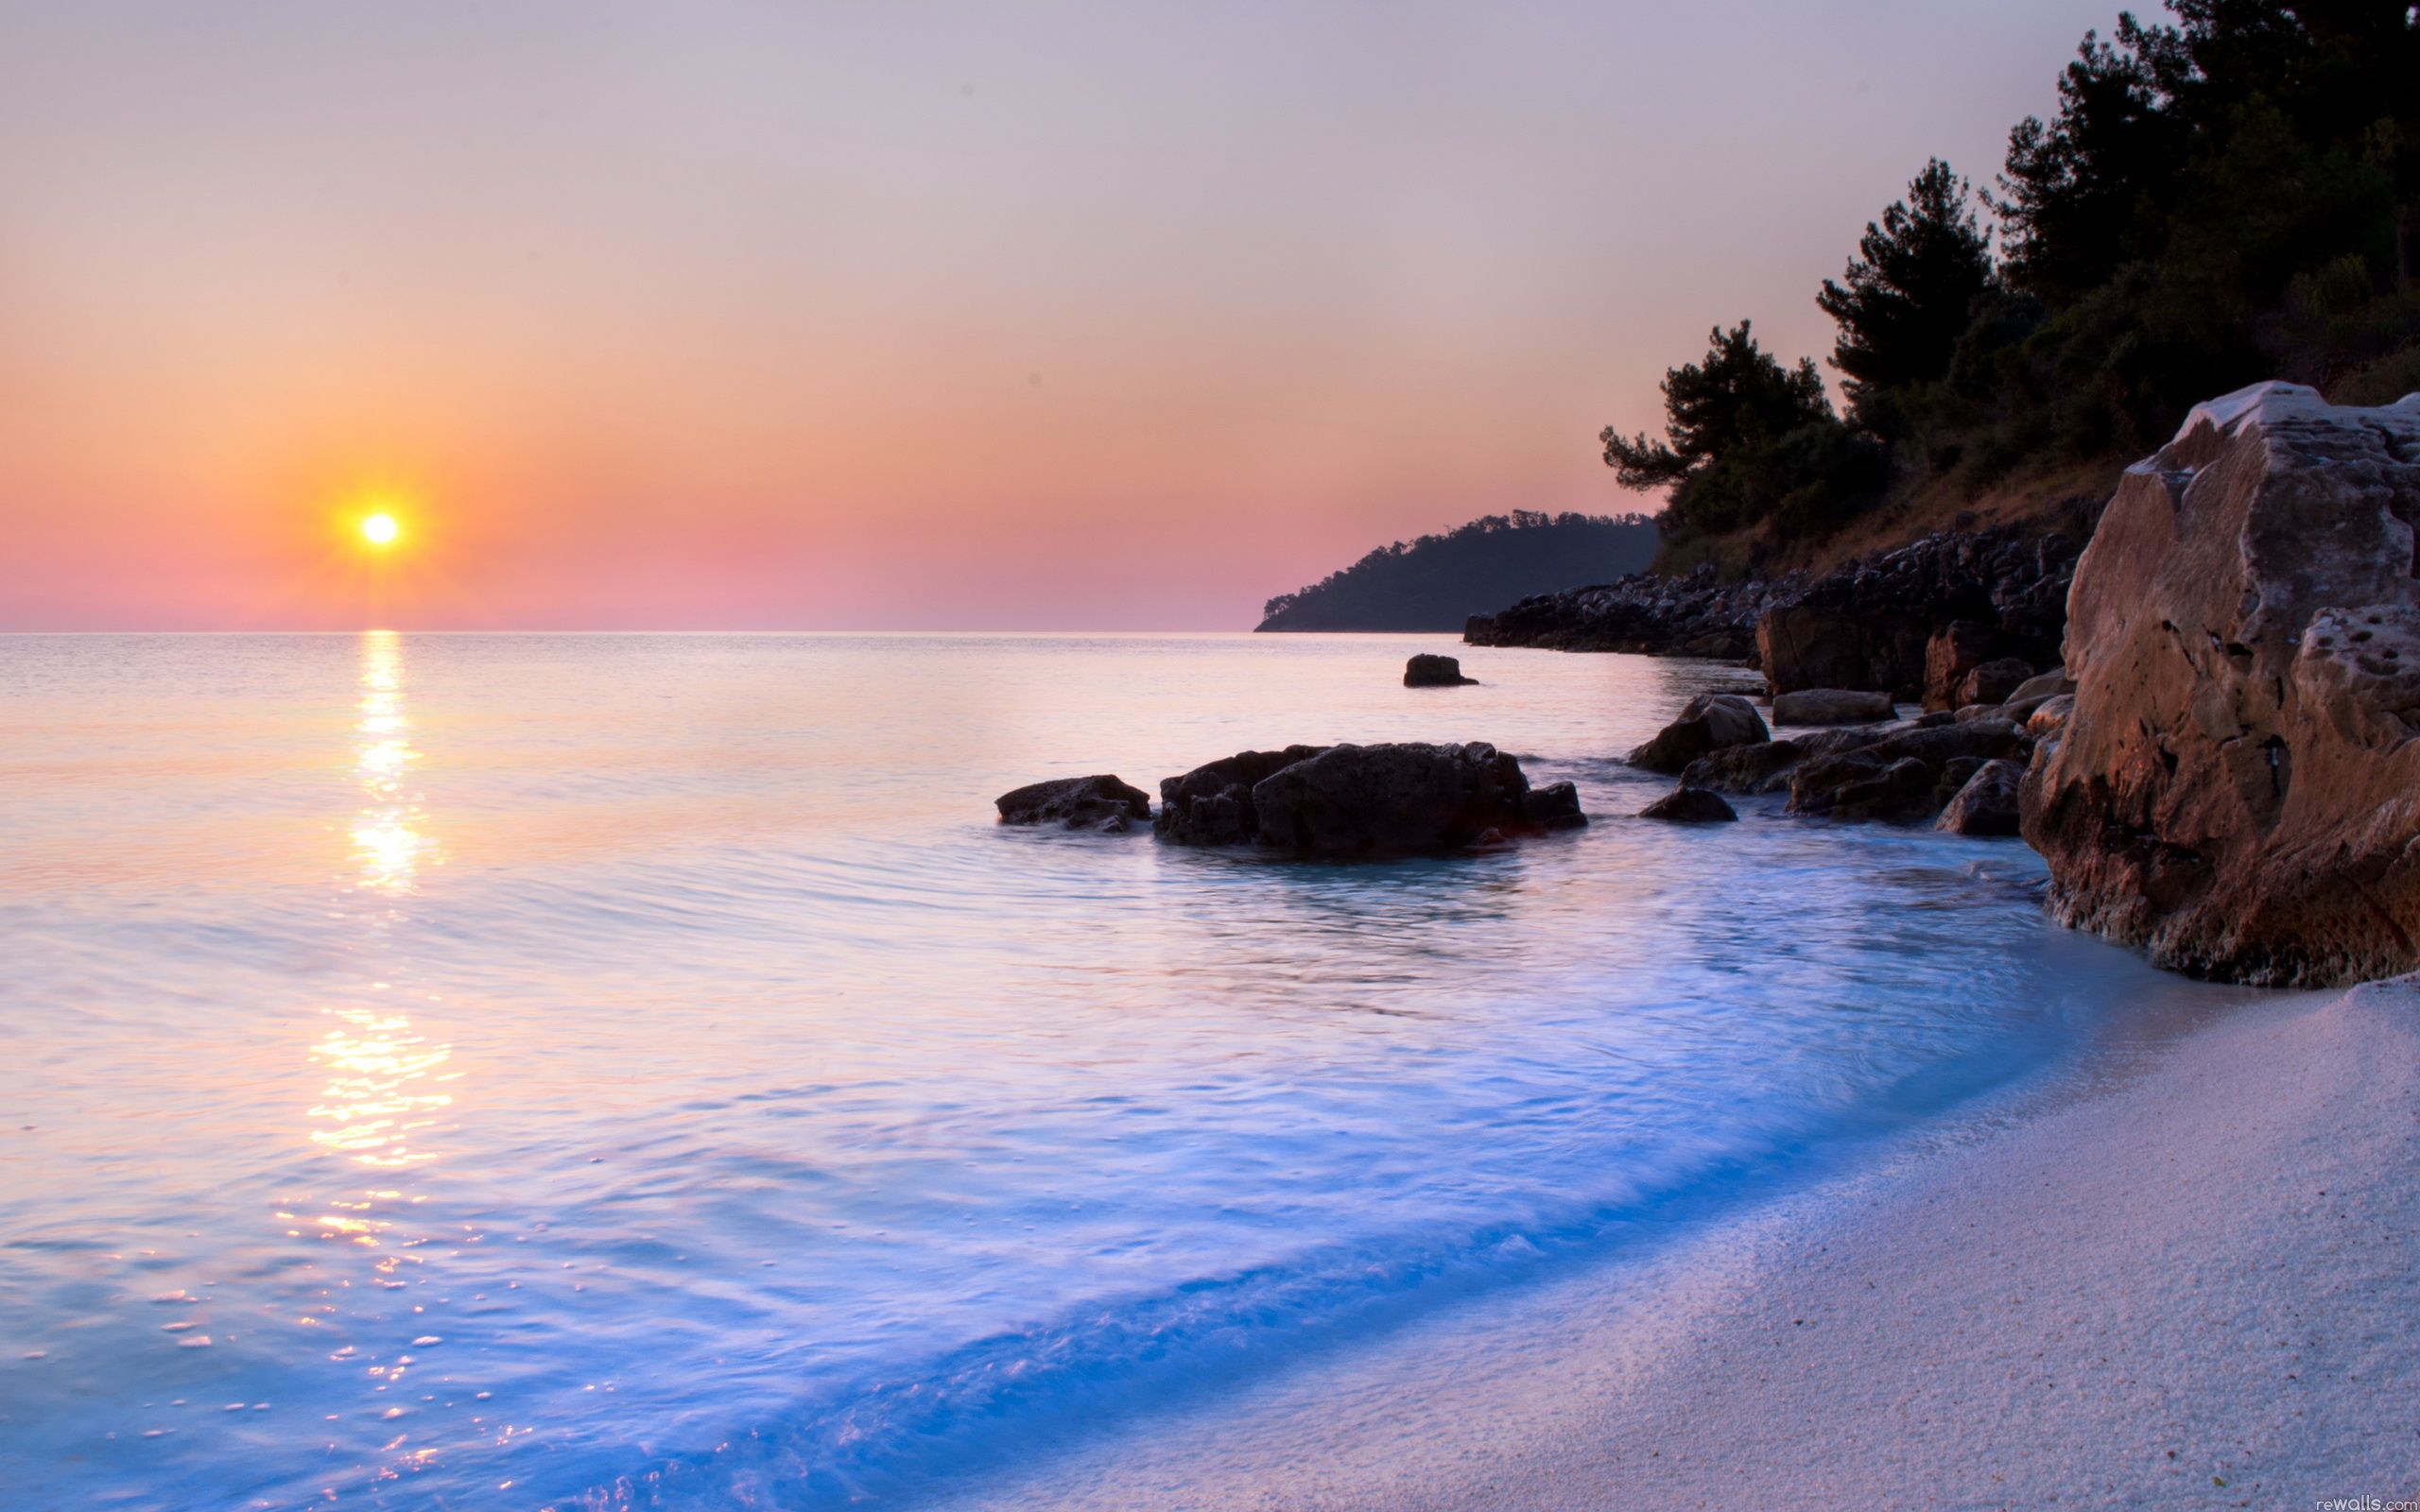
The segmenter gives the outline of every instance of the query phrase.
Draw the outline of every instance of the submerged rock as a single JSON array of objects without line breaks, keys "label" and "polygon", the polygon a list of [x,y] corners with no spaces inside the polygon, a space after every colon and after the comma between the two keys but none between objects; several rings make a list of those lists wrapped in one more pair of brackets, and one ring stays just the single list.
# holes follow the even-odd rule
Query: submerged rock
[{"label": "submerged rock", "polygon": [[2420,968],[2420,584],[2413,576],[2420,512],[2420,394],[2378,409],[2332,406],[2305,386],[2266,383],[2196,408],[2170,444],[2126,472],[2075,576],[2066,645],[2073,704],[2029,768],[2023,790],[2023,834],[2050,863],[2052,911],[2065,921],[2143,946],[2164,966],[2251,983],[2322,985]]},{"label": "submerged rock", "polygon": [[1018,788],[994,799],[1000,823],[1012,825],[1063,824],[1067,827],[1116,832],[1125,830],[1132,822],[1150,818],[1149,796],[1110,774],[1042,782]]},{"label": "submerged rock", "polygon": [[1639,817],[1685,823],[1730,822],[1737,819],[1737,814],[1723,798],[1712,792],[1685,784],[1641,810]]},{"label": "submerged rock", "polygon": [[1661,773],[1677,774],[1698,758],[1716,750],[1770,740],[1770,732],[1752,703],[1739,695],[1705,694],[1693,697],[1679,716],[1650,741],[1633,749],[1627,759],[1632,765]]},{"label": "submerged rock", "polygon": [[1417,654],[1409,659],[1403,678],[1404,686],[1410,687],[1454,686],[1475,684],[1478,679],[1462,676],[1458,658],[1432,654]]},{"label": "submerged rock", "polygon": [[1799,690],[1776,695],[1772,700],[1773,723],[1777,726],[1815,727],[1882,722],[1895,718],[1895,708],[1888,694],[1830,688]]},{"label": "submerged rock", "polygon": [[1562,782],[1532,792],[1515,759],[1484,743],[1454,744],[1396,743],[1363,746],[1293,747],[1275,752],[1244,752],[1163,782],[1158,833],[1172,842],[1201,845],[1256,844],[1301,852],[1329,855],[1392,854],[1460,849],[1486,838],[1585,824],[1573,784]]}]

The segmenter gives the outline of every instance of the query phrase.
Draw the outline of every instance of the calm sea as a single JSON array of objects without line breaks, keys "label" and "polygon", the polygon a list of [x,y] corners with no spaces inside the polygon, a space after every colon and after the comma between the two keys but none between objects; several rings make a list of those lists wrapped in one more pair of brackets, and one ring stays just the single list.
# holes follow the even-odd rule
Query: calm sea
[{"label": "calm sea", "polygon": [[[1120,1431],[1235,1381],[1557,1268],[1613,1263],[1644,1233],[2035,1068],[2152,975],[2134,958],[2041,921],[2038,864],[2021,845],[1796,820],[1755,799],[1734,827],[1683,830],[1623,817],[1665,786],[1613,760],[1731,669],[1638,658],[1461,649],[1476,688],[1406,691],[1402,660],[1440,638],[379,635],[0,638],[0,1496],[6,1507],[506,1507],[911,1504],[940,1479],[1045,1454],[1068,1433]],[[1314,864],[994,826],[990,799],[1037,778],[1112,770],[1141,785],[1245,747],[1352,739],[1485,739],[1519,755],[1534,782],[1576,779],[1596,825],[1496,853],[1397,863]]]}]

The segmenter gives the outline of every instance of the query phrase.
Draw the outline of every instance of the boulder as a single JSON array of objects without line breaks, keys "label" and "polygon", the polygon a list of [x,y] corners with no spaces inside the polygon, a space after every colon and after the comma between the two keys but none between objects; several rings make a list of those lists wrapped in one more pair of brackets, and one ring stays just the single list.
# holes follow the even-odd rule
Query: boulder
[{"label": "boulder", "polygon": [[1910,614],[1843,595],[1843,602],[1803,602],[1775,606],[1757,620],[1756,640],[1762,669],[1776,695],[1813,689],[1853,689],[1895,693],[1921,662],[1925,630],[1922,621]]},{"label": "boulder", "polygon": [[1411,687],[1455,686],[1475,684],[1478,679],[1462,676],[1457,657],[1431,654],[1416,654],[1408,661],[1403,679],[1404,686]]},{"label": "boulder", "polygon": [[2169,446],[2126,472],[2077,571],[2070,597],[2065,664],[2075,684],[2071,706],[2026,774],[2022,833],[2050,865],[2049,906],[2062,920],[2146,947],[2156,963],[2202,974],[2267,985],[2326,985],[2420,968],[2420,584],[2413,576],[2420,512],[2420,394],[2377,409],[2331,406],[2308,387],[2266,383],[2196,408]]},{"label": "boulder", "polygon": [[1331,855],[1386,854],[1457,849],[1495,836],[1584,825],[1574,785],[1562,782],[1532,792],[1516,761],[1490,745],[1399,743],[1243,752],[1163,782],[1157,831],[1165,840],[1196,845],[1256,844],[1300,852]]},{"label": "boulder", "polygon": [[2012,836],[2019,832],[2019,790],[2025,767],[2014,760],[2000,759],[1980,764],[1949,800],[1935,824],[1939,830],[1968,836]]},{"label": "boulder", "polygon": [[1895,717],[1895,709],[1888,694],[1827,688],[1800,690],[1776,695],[1772,700],[1773,724],[1777,726],[1830,726],[1887,721]]},{"label": "boulder", "polygon": [[1522,800],[1523,816],[1530,825],[1547,831],[1584,827],[1588,821],[1580,805],[1575,784],[1568,781],[1562,781],[1541,787],[1530,789]]},{"label": "boulder", "polygon": [[1062,824],[1066,827],[1115,832],[1126,830],[1131,822],[1147,820],[1151,816],[1148,795],[1109,774],[1041,782],[1015,789],[994,799],[1000,823],[1013,825]]},{"label": "boulder", "polygon": [[1154,821],[1155,832],[1164,839],[1184,844],[1223,845],[1246,843],[1257,837],[1258,821],[1252,796],[1253,787],[1277,770],[1317,755],[1330,747],[1297,745],[1274,751],[1247,751],[1200,766],[1182,776],[1166,779],[1160,784],[1162,805]]},{"label": "boulder", "polygon": [[1651,740],[1630,751],[1629,763],[1655,772],[1677,774],[1696,759],[1712,751],[1768,740],[1771,734],[1751,701],[1737,695],[1703,694],[1692,698],[1680,716]]},{"label": "boulder", "polygon": [[2006,694],[1987,699],[1964,696],[1968,675],[1994,658],[2001,643],[1999,635],[1987,626],[1962,620],[1952,622],[1933,633],[1926,644],[1923,701],[1927,710],[1952,710],[1972,702],[1998,703]]},{"label": "boulder", "polygon": [[2013,705],[2026,700],[2042,699],[2073,692],[2073,683],[2068,679],[2064,667],[2055,667],[2048,671],[2030,679],[2018,686],[2005,701]]},{"label": "boulder", "polygon": [[1710,791],[1685,784],[1651,803],[1640,813],[1640,817],[1685,823],[1728,822],[1737,820],[1737,814],[1723,798]]},{"label": "boulder", "polygon": [[1886,759],[1865,750],[1812,759],[1800,765],[1790,777],[1789,810],[1793,813],[1824,816],[1844,819],[1912,819],[1931,815],[1938,803],[1935,768],[1913,757]]},{"label": "boulder", "polygon": [[1959,703],[1982,703],[1997,705],[2014,696],[2017,690],[2032,677],[2032,670],[2028,663],[2014,658],[2000,658],[1982,663],[1968,672],[1959,685]]},{"label": "boulder", "polygon": [[1723,748],[1693,761],[1682,774],[1683,786],[1734,794],[1768,793],[1786,785],[1788,772],[1806,753],[1806,747],[1796,740],[1779,739]]}]

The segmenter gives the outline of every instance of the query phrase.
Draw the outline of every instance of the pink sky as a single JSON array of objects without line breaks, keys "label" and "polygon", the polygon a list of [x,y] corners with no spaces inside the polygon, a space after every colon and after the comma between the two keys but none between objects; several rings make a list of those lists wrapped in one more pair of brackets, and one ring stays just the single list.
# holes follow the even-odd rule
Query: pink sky
[{"label": "pink sky", "polygon": [[[0,628],[474,627],[1248,628],[1260,604],[1383,543],[1497,510],[1635,509],[1597,456],[1596,431],[1654,422],[1662,369],[1700,352],[1707,326],[1747,316],[1787,355],[1829,350],[1812,292],[1931,152],[1988,180],[2013,120],[2048,108],[2058,69],[2104,4],[1869,1],[1833,5],[630,6],[9,5],[0,98]],[[374,485],[406,496],[406,539],[374,574],[343,533],[347,503]]]}]

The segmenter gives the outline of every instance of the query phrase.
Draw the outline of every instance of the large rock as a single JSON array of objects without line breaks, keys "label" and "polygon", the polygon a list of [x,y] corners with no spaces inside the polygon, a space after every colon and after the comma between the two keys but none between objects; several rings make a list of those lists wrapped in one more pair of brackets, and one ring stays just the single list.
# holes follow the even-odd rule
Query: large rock
[{"label": "large rock", "polygon": [[2420,968],[2420,584],[2413,576],[2420,501],[2420,394],[2380,409],[2333,407],[2303,386],[2265,384],[2197,408],[2166,449],[2127,471],[2078,570],[2070,598],[2066,667],[2077,685],[2063,726],[2041,746],[2023,785],[2023,833],[2050,863],[2052,910],[2066,921],[2144,946],[2164,966],[2254,983],[2320,985]]},{"label": "large rock", "polygon": [[1827,688],[1780,693],[1772,701],[1774,726],[1816,727],[1883,722],[1895,718],[1895,708],[1888,694]]},{"label": "large rock", "polygon": [[1775,695],[1821,688],[1896,692],[1922,653],[1926,626],[1916,615],[1862,603],[1826,603],[1807,601],[1772,608],[1756,624],[1756,644],[1761,668]]},{"label": "large rock", "polygon": [[1940,830],[1969,836],[2013,836],[2019,832],[2019,790],[2025,767],[2014,760],[2000,759],[1980,764],[1955,793],[1935,823]]},{"label": "large rock", "polygon": [[1787,773],[1807,751],[1796,739],[1779,739],[1739,746],[1713,752],[1691,763],[1681,775],[1684,786],[1731,794],[1748,794],[1776,791],[1787,784]]},{"label": "large rock", "polygon": [[1704,694],[1692,698],[1680,716],[1648,742],[1633,749],[1627,758],[1632,765],[1652,771],[1675,775],[1707,752],[1768,740],[1771,734],[1752,702],[1738,695]]},{"label": "large rock", "polygon": [[1403,678],[1404,686],[1410,687],[1454,686],[1475,684],[1477,679],[1462,676],[1458,658],[1432,654],[1417,654],[1409,659]]},{"label": "large rock", "polygon": [[1737,820],[1737,814],[1723,798],[1710,791],[1683,784],[1673,792],[1656,800],[1641,811],[1640,817],[1685,823],[1728,822]]},{"label": "large rock", "polygon": [[1293,747],[1278,752],[1245,752],[1163,782],[1159,833],[1173,842],[1216,845],[1250,842],[1295,851],[1329,855],[1390,854],[1457,849],[1486,838],[1585,823],[1570,783],[1559,783],[1532,792],[1515,759],[1485,744],[1442,745],[1402,743],[1322,747]]},{"label": "large rock", "polygon": [[1059,823],[1068,827],[1121,832],[1131,823],[1151,817],[1148,795],[1109,774],[1042,782],[1018,788],[994,799],[1001,823],[1014,825]]},{"label": "large rock", "polygon": [[1808,759],[1794,770],[1789,781],[1789,812],[1848,819],[1914,819],[1931,815],[1939,805],[1937,770],[1915,757],[1886,759],[1867,750]]},{"label": "large rock", "polygon": [[1330,747],[1296,745],[1274,751],[1247,751],[1202,765],[1182,776],[1164,779],[1160,785],[1162,806],[1153,823],[1160,837],[1184,844],[1222,845],[1246,843],[1258,837],[1258,820],[1253,799],[1253,787],[1278,770],[1317,755]]}]

